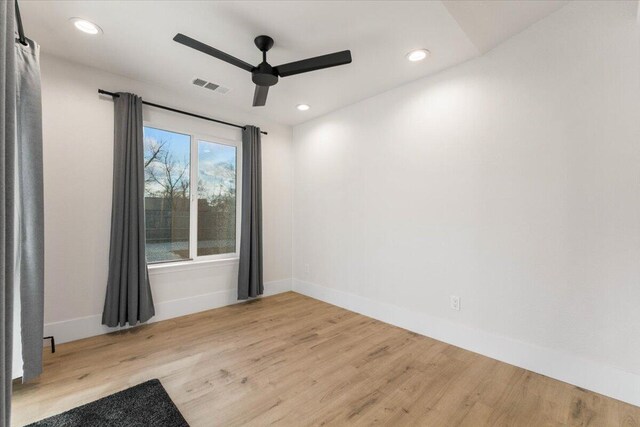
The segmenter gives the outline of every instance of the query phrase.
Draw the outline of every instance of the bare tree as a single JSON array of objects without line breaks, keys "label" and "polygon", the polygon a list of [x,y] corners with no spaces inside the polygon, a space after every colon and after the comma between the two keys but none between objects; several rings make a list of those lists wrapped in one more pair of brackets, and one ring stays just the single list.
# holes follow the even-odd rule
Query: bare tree
[{"label": "bare tree", "polygon": [[232,164],[220,162],[214,166],[214,174],[216,177],[216,182],[208,184],[206,187],[207,192],[206,197],[210,205],[215,205],[221,201],[227,201],[228,197],[235,198],[235,185],[236,173],[235,168]]},{"label": "bare tree", "polygon": [[164,147],[167,143],[167,140],[161,140],[159,141],[154,138],[144,138],[144,146],[145,152],[144,157],[145,161],[144,166],[145,168],[158,158],[161,154],[165,152]]},{"label": "bare tree", "polygon": [[188,198],[189,189],[188,161],[184,160],[182,162],[176,161],[174,157],[170,151],[165,149],[166,140],[157,141],[150,138],[148,144],[146,144],[145,163],[145,181],[149,184],[146,188],[157,187],[156,191],[150,191],[156,195],[168,199],[171,205],[176,197]]},{"label": "bare tree", "polygon": [[189,190],[189,178],[188,174],[189,168],[189,164],[185,161],[180,162],[176,161],[171,153],[167,151],[161,151],[151,163],[145,169],[148,181],[156,184],[160,189],[159,193],[164,197],[171,199],[178,196],[187,197]]}]

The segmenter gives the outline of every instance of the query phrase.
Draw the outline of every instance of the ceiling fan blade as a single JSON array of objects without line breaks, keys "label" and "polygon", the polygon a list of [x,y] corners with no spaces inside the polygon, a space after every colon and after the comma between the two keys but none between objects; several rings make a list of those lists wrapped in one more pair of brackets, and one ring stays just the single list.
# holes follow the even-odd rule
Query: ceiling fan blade
[{"label": "ceiling fan blade", "polygon": [[351,52],[348,50],[329,54],[280,65],[275,68],[279,76],[284,77],[307,72],[341,65],[348,64],[352,62]]},{"label": "ceiling fan blade", "polygon": [[253,65],[234,57],[228,54],[203,43],[180,33],[177,33],[173,40],[184,45],[236,66],[250,72],[255,68]]},{"label": "ceiling fan blade", "polygon": [[254,93],[253,105],[254,107],[259,106],[264,106],[266,103],[266,101],[269,89],[269,86],[260,86],[256,85]]}]

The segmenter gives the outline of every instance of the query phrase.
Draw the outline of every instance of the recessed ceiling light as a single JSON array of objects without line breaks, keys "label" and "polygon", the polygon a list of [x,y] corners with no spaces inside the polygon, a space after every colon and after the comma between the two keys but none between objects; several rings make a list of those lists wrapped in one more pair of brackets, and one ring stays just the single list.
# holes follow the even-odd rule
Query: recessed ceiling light
[{"label": "recessed ceiling light", "polygon": [[414,62],[420,61],[426,58],[431,53],[426,49],[415,49],[417,50],[410,51],[406,56],[406,57],[409,61]]},{"label": "recessed ceiling light", "polygon": [[306,111],[310,109],[310,106],[306,104],[298,104],[296,108],[301,111]]},{"label": "recessed ceiling light", "polygon": [[81,18],[71,18],[70,20],[74,25],[77,29],[88,34],[95,35],[101,34],[103,32],[101,28],[97,25],[91,22]]}]

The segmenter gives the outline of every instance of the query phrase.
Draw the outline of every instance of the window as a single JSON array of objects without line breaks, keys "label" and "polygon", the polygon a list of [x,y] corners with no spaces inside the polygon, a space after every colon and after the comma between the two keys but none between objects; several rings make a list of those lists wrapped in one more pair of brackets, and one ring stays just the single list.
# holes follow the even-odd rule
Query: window
[{"label": "window", "polygon": [[235,252],[236,246],[236,162],[237,158],[236,147],[206,141],[198,140],[198,177],[197,236],[198,240],[197,255],[202,256],[222,254]]},{"label": "window", "polygon": [[239,144],[234,142],[222,142],[215,139],[144,126],[144,133],[146,244],[146,256],[149,263],[165,262],[198,259],[212,259],[234,256],[238,251],[238,217],[240,197],[237,193]]}]

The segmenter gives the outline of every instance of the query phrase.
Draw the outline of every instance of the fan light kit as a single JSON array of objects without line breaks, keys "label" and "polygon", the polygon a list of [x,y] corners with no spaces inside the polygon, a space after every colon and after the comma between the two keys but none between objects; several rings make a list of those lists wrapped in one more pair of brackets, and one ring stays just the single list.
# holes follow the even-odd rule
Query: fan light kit
[{"label": "fan light kit", "polygon": [[426,49],[419,49],[411,51],[406,55],[406,57],[409,61],[414,62],[420,61],[426,58],[431,53]]},{"label": "fan light kit", "polygon": [[310,109],[310,106],[306,104],[298,104],[296,108],[301,111],[306,111]]},{"label": "fan light kit", "polygon": [[255,45],[262,53],[262,61],[259,65],[255,66],[178,32],[173,40],[186,46],[219,59],[251,73],[253,82],[255,86],[253,106],[265,106],[269,87],[275,85],[279,78],[351,63],[351,52],[347,50],[284,64],[274,67],[267,63],[267,52],[274,46],[274,41],[271,37],[264,35],[256,37],[254,41]]},{"label": "fan light kit", "polygon": [[77,29],[88,34],[95,35],[101,34],[103,32],[101,28],[97,25],[91,22],[81,18],[71,18],[70,20],[74,25]]}]

